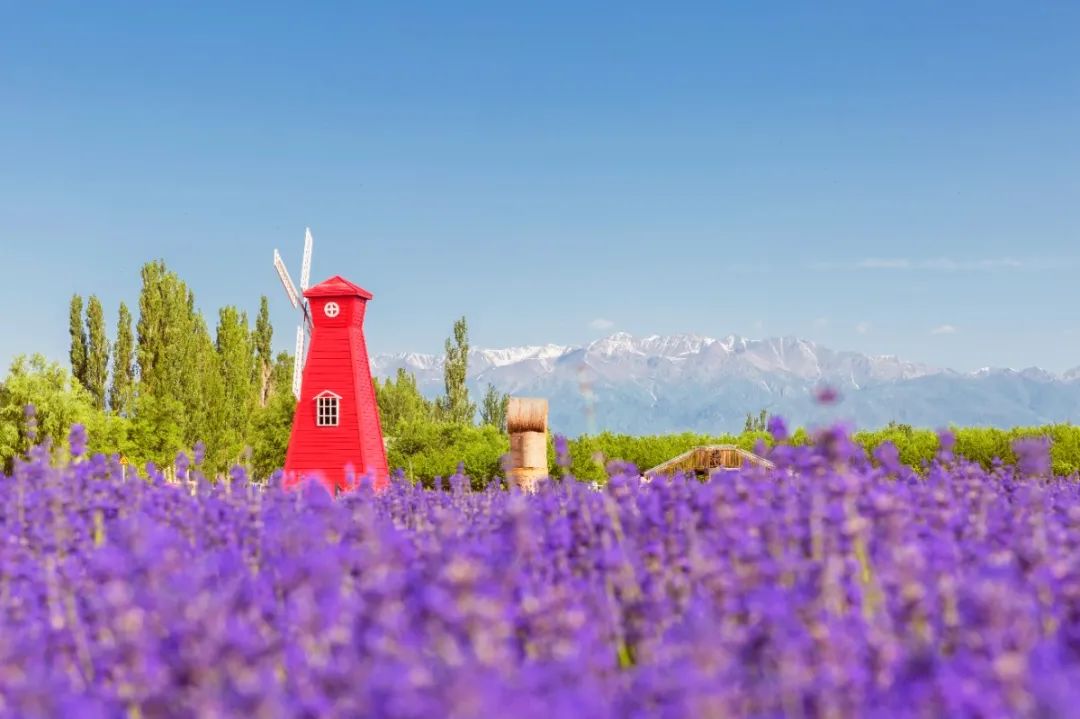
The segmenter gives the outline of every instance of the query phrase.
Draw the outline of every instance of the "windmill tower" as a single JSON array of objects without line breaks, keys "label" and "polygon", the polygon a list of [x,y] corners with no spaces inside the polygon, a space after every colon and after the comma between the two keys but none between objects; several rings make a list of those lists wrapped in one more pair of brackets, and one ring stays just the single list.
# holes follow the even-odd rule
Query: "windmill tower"
[{"label": "windmill tower", "polygon": [[[388,466],[363,327],[367,302],[372,299],[371,293],[337,275],[309,289],[312,236],[307,230],[301,278],[301,292],[297,292],[277,251],[274,255],[274,262],[291,303],[303,313],[298,329],[293,384],[297,401],[285,464],[285,488],[293,488],[307,478],[319,480],[331,493],[349,488],[349,473],[357,479],[365,475],[371,476],[377,490],[388,484]],[[303,353],[306,336],[309,350],[305,358]]]}]

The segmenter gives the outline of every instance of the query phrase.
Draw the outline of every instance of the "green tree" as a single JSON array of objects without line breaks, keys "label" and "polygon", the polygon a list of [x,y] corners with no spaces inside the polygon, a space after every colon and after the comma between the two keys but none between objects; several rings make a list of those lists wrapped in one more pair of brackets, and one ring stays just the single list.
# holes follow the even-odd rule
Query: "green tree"
[{"label": "green tree", "polygon": [[101,411],[105,409],[108,374],[109,343],[106,333],[102,304],[96,295],[90,295],[87,307],[87,325],[88,335],[87,358],[84,383],[93,398],[94,406]]},{"label": "green tree", "polygon": [[185,406],[178,400],[167,396],[159,397],[147,392],[140,392],[133,401],[133,416],[131,423],[129,457],[138,467],[152,460],[160,466],[168,466],[174,459],[179,451],[189,449],[184,440],[182,419]]},{"label": "green tree", "polygon": [[453,335],[445,341],[444,388],[445,396],[438,399],[436,405],[439,418],[452,423],[472,424],[476,414],[476,405],[469,402],[468,391],[466,382],[469,347],[466,318],[462,317],[453,325]]},{"label": "green tree", "polygon": [[270,379],[274,361],[272,350],[272,344],[273,330],[269,315],[268,299],[265,295],[260,298],[260,306],[256,321],[253,337],[254,346],[257,359],[256,368],[256,386],[258,390],[258,402],[260,407],[265,407],[269,399],[270,391]]},{"label": "green tree", "polygon": [[186,420],[183,425],[183,440],[186,447],[191,447],[200,440],[207,445],[206,470],[209,475],[224,472],[233,456],[235,435],[229,426],[229,410],[226,399],[227,388],[221,360],[215,343],[209,333],[203,315],[199,314],[195,316],[192,340],[194,351],[188,367],[190,376],[184,381],[191,389],[186,411]]},{"label": "green tree", "polygon": [[161,260],[145,264],[142,269],[142,288],[139,300],[140,315],[137,324],[137,342],[136,355],[139,371],[141,391],[178,400],[190,399],[197,373],[191,361],[198,345],[196,313],[194,309],[194,296],[176,274],[168,270]]},{"label": "green tree", "polygon": [[83,301],[81,296],[74,294],[70,302],[69,317],[69,325],[70,345],[69,356],[72,376],[86,387],[86,369],[88,360],[87,339],[83,321]]},{"label": "green tree", "polygon": [[494,477],[500,474],[500,460],[509,450],[509,438],[495,427],[489,426],[478,427],[461,423],[420,421],[404,422],[398,429],[398,434],[388,448],[388,460],[391,468],[402,468],[409,478],[429,486],[436,475],[446,478],[455,473],[458,464],[462,462],[466,474],[471,478],[473,489],[481,489]]},{"label": "green tree", "polygon": [[112,382],[109,391],[109,405],[113,412],[123,416],[129,414],[131,395],[134,389],[134,338],[132,332],[132,317],[125,303],[120,302],[115,344],[113,350]]},{"label": "green tree", "polygon": [[291,390],[292,356],[283,352],[278,354],[272,366],[268,381],[269,393],[266,405],[257,409],[252,420],[251,440],[252,448],[252,471],[254,478],[262,480],[268,478],[274,471],[283,467],[295,411],[296,400]]},{"label": "green tree", "polygon": [[[224,421],[215,414],[220,412],[222,391],[215,350],[202,315],[195,310],[194,296],[183,281],[159,260],[142,267],[142,287],[139,300],[140,314],[137,324],[136,356],[139,372],[138,394],[140,401],[135,403],[135,412],[149,412],[137,423],[145,436],[154,437],[154,446],[163,452],[170,444],[178,426],[181,446],[190,448],[199,440],[213,442]],[[165,422],[156,429],[145,424],[149,421]],[[177,413],[175,417],[167,417],[166,408]]]},{"label": "green tree", "polygon": [[255,377],[253,369],[256,365],[253,342],[248,327],[246,314],[240,312],[233,306],[220,309],[216,335],[216,351],[218,371],[222,381],[222,399],[221,416],[223,423],[216,437],[217,451],[221,465],[238,461],[245,447],[252,415],[257,399],[253,386]]},{"label": "green tree", "polygon": [[744,433],[757,433],[766,432],[768,420],[767,410],[762,409],[756,418],[750,413],[747,414],[746,421],[744,425]]},{"label": "green tree", "polygon": [[402,424],[417,421],[432,421],[434,412],[432,402],[423,397],[417,387],[415,377],[403,368],[398,368],[395,378],[388,378],[382,382],[375,380],[376,397],[382,429],[385,436],[394,437]]},{"label": "green tree", "polygon": [[[0,385],[0,464],[6,472],[10,472],[14,458],[24,455],[33,444],[49,440],[58,451],[66,447],[66,439],[73,424],[80,423],[87,427],[90,452],[118,453],[126,445],[127,425],[121,418],[109,417],[96,410],[90,393],[59,364],[47,361],[41,354],[30,357],[20,356],[13,361],[8,375]],[[32,432],[24,410],[29,405],[33,405],[35,430]]]},{"label": "green tree", "polygon": [[493,385],[489,383],[481,405],[481,424],[493,426],[501,430],[505,431],[509,399],[509,394],[499,393]]}]

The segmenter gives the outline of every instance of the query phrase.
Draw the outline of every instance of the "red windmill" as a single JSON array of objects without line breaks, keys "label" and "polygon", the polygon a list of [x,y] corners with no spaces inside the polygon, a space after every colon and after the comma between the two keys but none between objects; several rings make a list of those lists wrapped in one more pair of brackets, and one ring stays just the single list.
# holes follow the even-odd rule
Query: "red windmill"
[{"label": "red windmill", "polygon": [[[388,483],[388,467],[363,327],[366,305],[371,293],[337,275],[309,289],[306,284],[310,273],[311,235],[307,230],[301,277],[302,301],[275,249],[275,265],[293,305],[303,310],[304,320],[298,329],[293,388],[297,402],[285,463],[285,488],[294,488],[306,478],[318,479],[330,492],[348,488],[347,474],[351,471],[357,479],[370,474],[377,490]],[[310,334],[310,349],[305,362],[303,358],[305,327]]]}]

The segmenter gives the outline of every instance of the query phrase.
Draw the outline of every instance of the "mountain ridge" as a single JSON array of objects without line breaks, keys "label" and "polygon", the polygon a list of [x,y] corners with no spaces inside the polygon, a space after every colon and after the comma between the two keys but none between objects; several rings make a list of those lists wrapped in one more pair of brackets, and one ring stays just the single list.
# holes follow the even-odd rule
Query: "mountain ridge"
[{"label": "mountain ridge", "polygon": [[[553,429],[570,435],[606,430],[631,433],[663,433],[676,431],[725,432],[741,430],[746,414],[765,409],[801,426],[842,418],[862,428],[873,428],[894,420],[922,426],[961,425],[1010,426],[1071,420],[1080,404],[1080,366],[1059,374],[1036,368],[984,368],[967,373],[906,360],[893,355],[872,355],[830,348],[793,336],[751,339],[731,334],[719,339],[691,333],[640,337],[618,332],[579,346],[551,344],[471,349],[467,383],[475,393],[490,383],[505,393],[548,397]],[[391,377],[400,366],[415,374],[420,391],[431,397],[442,392],[442,356],[411,352],[373,355],[372,370],[375,377]],[[812,397],[820,385],[833,386],[844,400],[833,410],[817,406]]]}]

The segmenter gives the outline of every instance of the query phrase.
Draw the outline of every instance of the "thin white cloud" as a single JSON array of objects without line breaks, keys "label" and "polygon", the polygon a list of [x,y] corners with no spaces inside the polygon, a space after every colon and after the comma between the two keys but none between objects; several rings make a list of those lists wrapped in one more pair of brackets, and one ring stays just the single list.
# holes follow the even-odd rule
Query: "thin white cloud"
[{"label": "thin white cloud", "polygon": [[830,321],[828,317],[818,317],[813,322],[814,327],[819,328],[823,328],[829,326]]},{"label": "thin white cloud", "polygon": [[954,334],[957,332],[957,328],[950,324],[944,324],[939,326],[932,329],[930,334],[939,335],[950,334]]},{"label": "thin white cloud", "polygon": [[596,318],[589,323],[591,328],[602,331],[610,329],[615,325],[613,321],[603,318]]},{"label": "thin white cloud", "polygon": [[855,325],[855,330],[860,334],[867,334],[871,330],[872,326],[869,322],[865,321],[861,321]]},{"label": "thin white cloud", "polygon": [[941,272],[945,273],[960,272],[988,272],[1006,270],[1048,270],[1074,266],[1074,260],[1066,258],[1062,259],[1028,258],[1020,259],[1012,257],[969,259],[959,259],[947,257],[925,259],[869,257],[851,262],[813,262],[808,265],[809,269],[820,271],[846,271],[879,270]]}]

